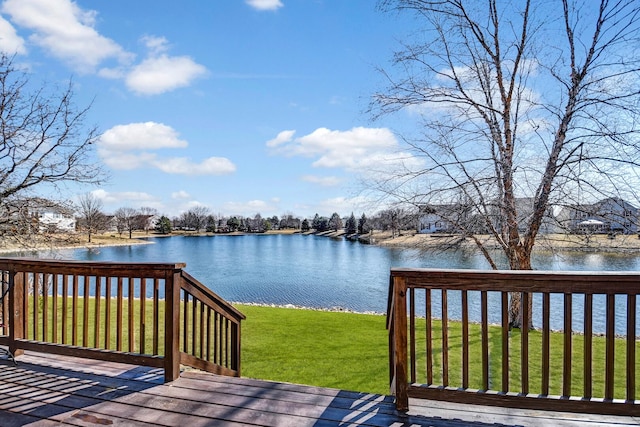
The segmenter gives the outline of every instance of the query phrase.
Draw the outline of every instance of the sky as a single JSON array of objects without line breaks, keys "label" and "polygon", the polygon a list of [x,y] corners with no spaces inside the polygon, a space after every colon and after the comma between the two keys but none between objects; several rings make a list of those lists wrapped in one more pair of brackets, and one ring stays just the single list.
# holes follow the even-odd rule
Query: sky
[{"label": "sky", "polygon": [[29,69],[31,81],[63,86],[72,78],[77,105],[91,105],[86,124],[97,126],[101,134],[96,147],[96,161],[104,164],[110,179],[100,187],[69,187],[69,200],[89,192],[102,201],[104,212],[111,213],[120,207],[151,207],[172,218],[195,206],[206,206],[213,214],[252,216],[259,213],[264,217],[289,213],[303,217],[375,213],[376,206],[365,190],[367,175],[402,150],[391,117],[374,121],[366,111],[372,94],[382,89],[385,83],[377,68],[387,66],[410,24],[398,15],[379,11],[375,0],[217,0],[213,1],[117,0],[5,0],[0,3],[0,50],[17,55],[13,60]]}]

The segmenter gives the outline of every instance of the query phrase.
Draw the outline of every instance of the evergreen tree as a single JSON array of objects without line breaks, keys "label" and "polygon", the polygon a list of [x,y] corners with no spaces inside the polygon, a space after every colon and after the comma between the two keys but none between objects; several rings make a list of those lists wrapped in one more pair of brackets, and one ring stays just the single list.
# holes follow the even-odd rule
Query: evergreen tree
[{"label": "evergreen tree", "polygon": [[302,222],[301,229],[304,232],[306,232],[310,230],[310,227],[308,219],[305,218]]},{"label": "evergreen tree", "polygon": [[158,221],[155,227],[156,232],[160,233],[161,234],[170,234],[172,230],[171,222],[169,218],[165,216],[162,216]]},{"label": "evergreen tree", "polygon": [[343,228],[343,224],[341,219],[338,213],[333,213],[329,221],[329,228],[335,231],[339,231],[338,230]]},{"label": "evergreen tree", "polygon": [[216,231],[216,219],[213,215],[209,215],[206,220],[206,231],[208,232],[215,233]]},{"label": "evergreen tree", "polygon": [[346,234],[355,234],[357,231],[357,225],[355,217],[353,213],[351,213],[351,216],[347,219],[345,227],[345,230]]},{"label": "evergreen tree", "polygon": [[358,233],[361,234],[365,234],[369,232],[370,228],[368,224],[367,223],[367,219],[365,214],[363,213],[361,218],[358,221]]},{"label": "evergreen tree", "polygon": [[318,223],[317,227],[314,227],[316,231],[321,232],[323,232],[329,230],[329,219],[325,217],[321,217],[318,219]]},{"label": "evergreen tree", "polygon": [[240,220],[236,217],[235,216],[227,220],[227,225],[229,228],[229,230],[233,232],[238,231],[240,224]]}]

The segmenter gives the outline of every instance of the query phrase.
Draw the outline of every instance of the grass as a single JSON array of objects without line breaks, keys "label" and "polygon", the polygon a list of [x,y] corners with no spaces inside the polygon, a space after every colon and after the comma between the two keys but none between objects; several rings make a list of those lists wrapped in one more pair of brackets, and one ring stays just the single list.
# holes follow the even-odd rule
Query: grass
[{"label": "grass", "polygon": [[[242,326],[242,374],[249,377],[383,394],[388,393],[388,338],[385,326],[386,316],[249,306],[237,306],[247,317]],[[449,385],[458,386],[462,383],[461,322],[449,322]],[[563,333],[552,333],[550,337],[550,395],[561,395],[563,372]],[[529,392],[541,393],[541,364],[542,332],[529,331]],[[502,332],[500,327],[489,326],[490,389],[501,389]],[[592,374],[593,378],[592,393],[595,397],[604,397],[605,337],[593,336]],[[510,332],[509,353],[509,387],[511,391],[521,391],[521,333],[516,329]],[[480,325],[470,324],[470,388],[482,388]],[[583,396],[583,336],[576,334],[572,336],[572,350],[571,395]],[[615,365],[614,398],[626,398],[626,343],[624,339],[615,339]],[[419,320],[416,325],[418,382],[426,382],[425,341],[425,320]],[[432,325],[434,356],[434,384],[441,384],[442,377],[441,348],[441,322],[433,321]],[[636,372],[636,395],[640,395],[640,372]],[[640,354],[636,355],[636,366],[640,360]]]},{"label": "grass", "polygon": [[[236,305],[248,317],[242,324],[242,375],[246,377],[382,394],[389,393],[388,339],[385,316],[339,312],[331,312],[245,305]],[[449,385],[461,386],[461,322],[449,322]],[[551,333],[550,394],[562,395],[563,333]],[[496,326],[489,326],[490,388],[496,390],[501,388],[501,355],[502,342],[501,329]],[[541,332],[532,330],[529,334],[529,391],[539,394],[541,383]],[[604,395],[605,349],[605,337],[593,336],[593,395],[600,398]],[[481,388],[481,345],[479,325],[470,324],[470,388]],[[583,337],[577,334],[572,337],[572,396],[583,396]],[[511,330],[509,341],[510,391],[520,391],[520,330]],[[615,343],[615,398],[625,398],[626,341],[618,338]],[[426,382],[425,321],[419,319],[416,326],[418,382]],[[442,373],[441,352],[441,322],[433,321],[432,326],[434,355],[433,360],[434,384],[441,384]],[[88,342],[84,344],[80,335],[78,345],[94,346],[95,299],[90,298],[88,309]],[[136,317],[133,330],[136,352],[140,341],[139,300],[135,300],[133,310]],[[128,311],[126,303],[122,314],[125,331],[123,338],[123,350],[128,350]],[[145,306],[145,324],[150,326],[153,313],[152,302],[147,300]],[[152,333],[147,329],[145,344],[146,354],[152,351]],[[81,299],[78,306],[79,326],[83,326],[84,306]],[[112,302],[110,307],[112,330],[115,326],[116,303]],[[101,330],[104,326],[105,299],[100,304]],[[640,396],[640,378],[636,378],[636,394]],[[48,339],[51,339],[51,329],[54,319],[50,315]],[[58,312],[57,322],[60,335],[62,313]],[[115,337],[111,336],[109,348],[115,349]],[[161,320],[164,309],[162,300],[159,305]],[[105,335],[101,335],[98,347],[103,345]],[[71,337],[69,316],[67,338]],[[33,330],[30,326],[28,338],[33,338]],[[42,298],[38,312],[42,313]],[[164,351],[160,340],[160,355]],[[640,357],[637,351],[636,366]]]},{"label": "grass", "polygon": [[236,307],[248,317],[242,324],[242,375],[248,377],[384,394],[388,394],[388,358],[386,320],[384,316],[349,313],[239,305]]}]

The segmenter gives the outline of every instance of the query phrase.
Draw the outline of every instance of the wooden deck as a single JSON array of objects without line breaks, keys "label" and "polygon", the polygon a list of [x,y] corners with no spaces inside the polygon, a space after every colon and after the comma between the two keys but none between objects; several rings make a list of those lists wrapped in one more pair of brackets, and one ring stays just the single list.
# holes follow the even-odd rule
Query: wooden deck
[{"label": "wooden deck", "polygon": [[127,426],[301,426],[500,426],[582,426],[609,425],[613,426],[640,425],[640,420],[632,418],[524,410],[457,404],[411,399],[409,413],[403,414],[396,411],[391,397],[338,390],[221,376],[195,371],[184,371],[175,382],[163,384],[164,373],[162,369],[28,352],[18,358],[17,366],[4,358],[0,359],[0,427],[65,425],[88,426],[116,425]]}]

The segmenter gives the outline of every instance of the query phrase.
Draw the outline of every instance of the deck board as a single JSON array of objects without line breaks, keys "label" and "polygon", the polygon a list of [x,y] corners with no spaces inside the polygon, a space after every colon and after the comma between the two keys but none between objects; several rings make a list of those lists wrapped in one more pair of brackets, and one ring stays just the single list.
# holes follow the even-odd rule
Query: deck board
[{"label": "deck board", "polygon": [[411,400],[409,414],[396,412],[392,397],[371,394],[242,378],[230,378],[194,371],[184,371],[176,381],[164,385],[162,369],[33,353],[17,357],[18,365],[0,359],[0,426],[7,427],[28,425],[36,427],[58,425],[91,426],[103,425],[126,426],[293,426],[423,426],[446,427],[469,426],[482,427],[506,425],[539,426],[575,426],[604,425],[617,426],[640,425],[636,420],[630,417],[602,417],[592,415],[523,410],[416,400]]}]

